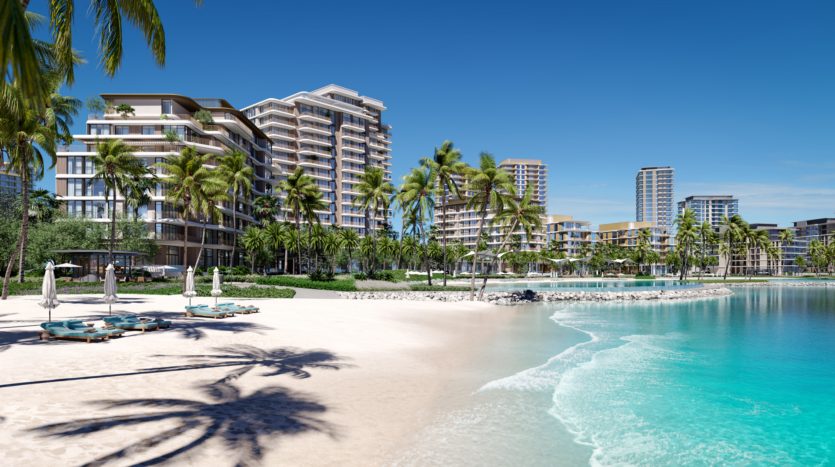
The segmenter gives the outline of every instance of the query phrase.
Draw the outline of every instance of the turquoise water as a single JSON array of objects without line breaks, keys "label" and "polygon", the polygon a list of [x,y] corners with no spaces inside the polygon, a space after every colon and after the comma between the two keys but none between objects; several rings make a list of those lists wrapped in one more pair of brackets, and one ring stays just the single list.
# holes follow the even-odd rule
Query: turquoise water
[{"label": "turquoise water", "polygon": [[437,417],[415,436],[414,444],[390,465],[661,466],[761,466],[835,466],[835,291],[816,288],[735,288],[736,295],[722,298],[670,302],[582,304],[540,304],[523,307],[513,325],[499,333],[487,349],[475,356],[458,385],[473,388],[467,399],[439,409]]},{"label": "turquoise water", "polygon": [[522,282],[492,284],[487,287],[492,291],[517,290],[529,289],[536,291],[597,292],[626,292],[651,291],[701,288],[701,284],[690,284],[674,280],[628,281],[578,281],[572,282],[550,281]]}]

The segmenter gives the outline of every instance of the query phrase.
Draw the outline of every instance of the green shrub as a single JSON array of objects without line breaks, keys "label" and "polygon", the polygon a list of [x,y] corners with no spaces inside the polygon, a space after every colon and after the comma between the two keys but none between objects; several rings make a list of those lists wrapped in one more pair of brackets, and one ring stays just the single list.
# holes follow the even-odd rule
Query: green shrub
[{"label": "green shrub", "polygon": [[232,268],[231,273],[232,275],[241,276],[246,275],[250,273],[250,269],[244,266],[239,265]]},{"label": "green shrub", "polygon": [[260,277],[256,280],[256,284],[313,289],[343,291],[357,291],[353,279],[341,280],[336,280],[327,282],[315,281],[309,279],[288,277],[275,276],[266,278]]},{"label": "green shrub", "polygon": [[225,266],[218,266],[219,273],[224,275],[229,274],[229,267]]},{"label": "green shrub", "polygon": [[313,281],[322,282],[326,282],[333,281],[335,274],[330,270],[320,270],[318,269],[309,273],[308,274],[308,278]]},{"label": "green shrub", "polygon": [[635,279],[655,279],[655,276],[649,275],[637,275],[636,274]]},{"label": "green shrub", "polygon": [[[297,291],[290,289],[283,289],[249,286],[251,287],[223,286],[222,289],[223,293],[220,297],[231,298],[293,298]],[[200,286],[202,287],[196,287],[197,297],[210,297],[211,287]]]},{"label": "green shrub", "polygon": [[362,281],[367,280],[368,278],[368,276],[364,273],[360,272],[356,272],[353,276],[355,280]]},{"label": "green shrub", "polygon": [[203,276],[204,274],[201,268],[197,267],[199,268],[195,268],[193,272],[195,278],[200,277],[198,276]]},{"label": "green shrub", "polygon": [[[223,275],[223,280],[225,283],[236,282],[240,282],[255,283],[256,279],[263,277],[256,274],[248,274],[246,275]],[[213,275],[206,275],[208,276],[195,277],[195,283],[211,283],[213,279]]]}]

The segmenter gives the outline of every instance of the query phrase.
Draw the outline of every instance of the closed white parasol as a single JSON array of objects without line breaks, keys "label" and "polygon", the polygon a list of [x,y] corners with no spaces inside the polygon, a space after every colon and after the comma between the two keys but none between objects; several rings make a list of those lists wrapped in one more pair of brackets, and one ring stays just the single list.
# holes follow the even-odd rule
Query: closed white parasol
[{"label": "closed white parasol", "polygon": [[195,288],[194,283],[194,272],[191,266],[188,267],[185,286],[185,291],[183,294],[183,296],[189,299],[189,306],[191,306],[191,298],[196,296]]},{"label": "closed white parasol", "polygon": [[220,288],[220,277],[218,268],[216,267],[213,274],[213,284],[211,292],[210,292],[212,296],[214,296],[216,300],[217,305],[217,297],[222,294],[222,290]]},{"label": "closed white parasol", "polygon": [[51,309],[57,307],[59,304],[57,300],[56,282],[54,275],[54,267],[51,262],[46,265],[42,289],[42,300],[38,302],[39,305],[49,309],[49,320],[51,323]]},{"label": "closed white parasol", "polygon": [[109,315],[112,315],[112,304],[118,300],[117,291],[117,284],[115,274],[115,269],[112,263],[107,266],[104,286],[104,295],[103,299],[109,306]]}]

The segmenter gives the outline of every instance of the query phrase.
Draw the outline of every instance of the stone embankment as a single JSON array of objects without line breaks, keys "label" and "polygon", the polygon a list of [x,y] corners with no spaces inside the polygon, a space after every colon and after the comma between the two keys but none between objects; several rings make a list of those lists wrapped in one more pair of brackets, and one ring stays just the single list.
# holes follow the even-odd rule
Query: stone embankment
[{"label": "stone embankment", "polygon": [[[730,295],[734,293],[723,287],[657,291],[621,292],[536,292],[531,290],[515,291],[487,292],[483,297],[483,301],[496,304],[509,305],[521,303],[542,302],[593,302],[616,301],[650,301],[717,297]],[[455,302],[469,300],[469,292],[340,292],[339,295],[346,299],[361,300],[398,300]]]},{"label": "stone embankment", "polygon": [[835,287],[835,281],[830,282],[820,281],[810,282],[812,281],[799,281],[795,282],[791,281],[781,281],[777,282],[751,282],[729,283],[723,285],[730,287],[810,287],[808,286],[817,287]]}]

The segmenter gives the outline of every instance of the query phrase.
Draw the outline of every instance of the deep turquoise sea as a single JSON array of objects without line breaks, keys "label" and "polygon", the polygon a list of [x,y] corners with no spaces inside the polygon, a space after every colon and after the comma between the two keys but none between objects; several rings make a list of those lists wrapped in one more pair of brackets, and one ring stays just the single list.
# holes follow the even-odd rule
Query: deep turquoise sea
[{"label": "deep turquoise sea", "polygon": [[489,344],[473,356],[467,368],[450,383],[449,392],[467,394],[441,401],[409,445],[391,459],[390,465],[651,466],[835,466],[835,287],[739,287],[728,297],[681,301],[586,304],[539,304],[519,307],[512,323],[499,331]]}]

